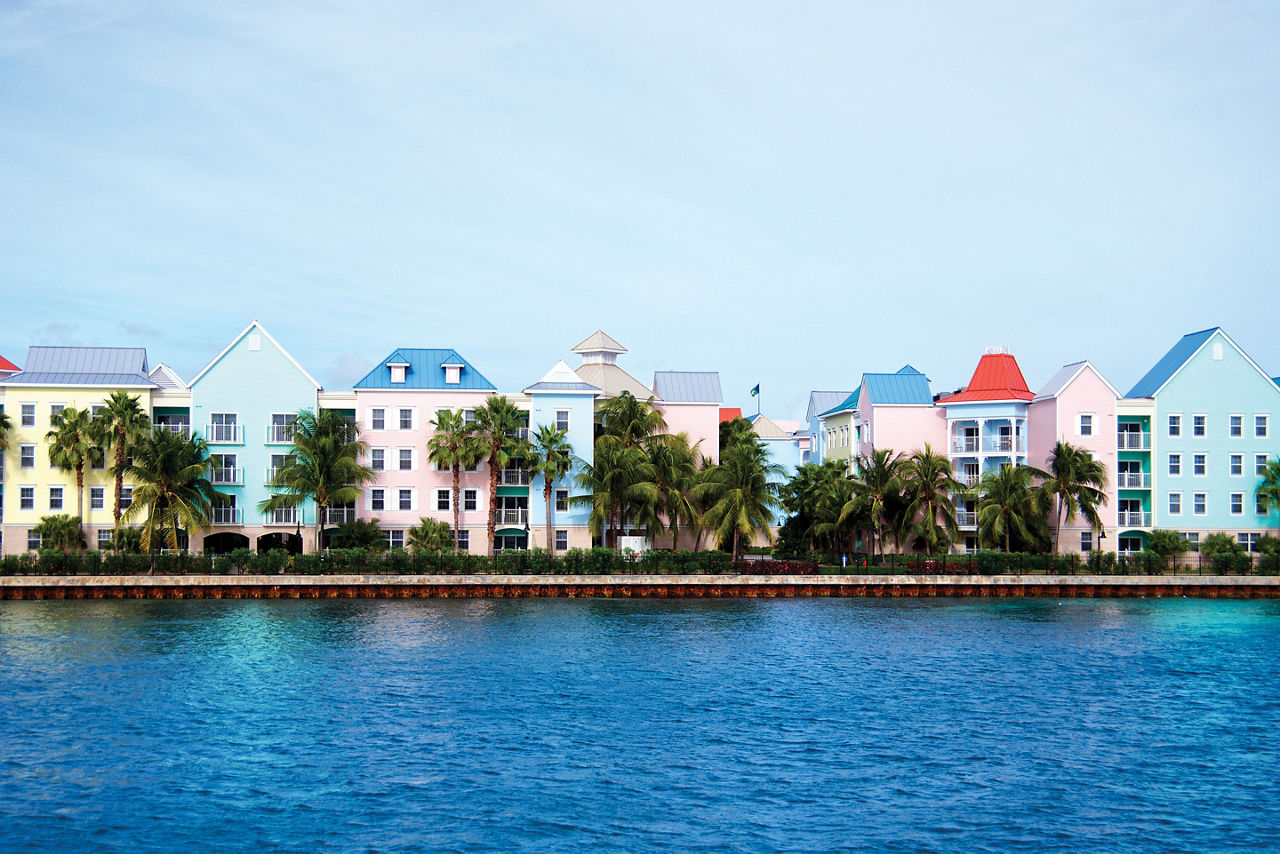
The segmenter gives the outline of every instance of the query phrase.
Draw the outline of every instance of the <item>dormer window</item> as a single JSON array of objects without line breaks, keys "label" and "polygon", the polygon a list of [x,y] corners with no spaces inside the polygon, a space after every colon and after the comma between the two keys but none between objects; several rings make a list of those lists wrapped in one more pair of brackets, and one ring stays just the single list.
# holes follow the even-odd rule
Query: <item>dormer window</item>
[{"label": "dormer window", "polygon": [[407,363],[387,363],[390,370],[390,382],[396,384],[403,384],[406,380]]},{"label": "dormer window", "polygon": [[460,364],[442,364],[445,372],[445,383],[452,385],[460,384],[461,380],[460,374],[463,366]]}]

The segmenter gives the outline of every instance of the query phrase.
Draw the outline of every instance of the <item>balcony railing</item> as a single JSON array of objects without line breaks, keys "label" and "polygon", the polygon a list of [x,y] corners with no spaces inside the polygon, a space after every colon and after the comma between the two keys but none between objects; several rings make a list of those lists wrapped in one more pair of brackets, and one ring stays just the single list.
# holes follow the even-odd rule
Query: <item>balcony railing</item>
[{"label": "balcony railing", "polygon": [[992,436],[994,437],[987,437],[984,443],[984,450],[987,452],[1000,453],[1026,452],[1025,442],[1018,438],[1010,437]]},{"label": "balcony railing", "polygon": [[244,444],[243,429],[239,425],[211,424],[206,427],[205,435],[207,443],[230,444]]},{"label": "balcony railing", "polygon": [[1118,525],[1122,527],[1151,527],[1151,513],[1140,511],[1118,511]]},{"label": "balcony railing", "polygon": [[1120,473],[1118,476],[1118,487],[1125,489],[1142,489],[1149,490],[1151,487],[1151,475],[1143,473]]},{"label": "balcony railing", "polygon": [[501,485],[528,485],[530,482],[530,474],[528,470],[518,469],[503,469],[501,472]]},{"label": "balcony railing", "polygon": [[956,454],[978,453],[980,446],[980,442],[978,438],[974,437],[952,437],[951,442],[951,453]]},{"label": "balcony railing", "polygon": [[509,431],[506,435],[511,438],[525,440],[529,440],[530,436],[530,430],[527,428],[518,428],[512,431]]},{"label": "balcony railing", "polygon": [[1150,432],[1119,431],[1117,434],[1117,448],[1120,450],[1150,450]]},{"label": "balcony railing", "polygon": [[160,423],[155,425],[158,428],[185,437],[189,437],[190,433],[190,425],[186,423]]},{"label": "balcony railing", "polygon": [[499,509],[497,513],[496,523],[506,525],[523,525],[528,523],[529,513],[528,509]]},{"label": "balcony railing", "polygon": [[326,508],[325,513],[325,523],[335,525],[355,521],[357,517],[357,512],[356,508]]},{"label": "balcony railing", "polygon": [[221,467],[211,469],[210,474],[210,482],[216,485],[234,485],[243,484],[244,481],[242,468]]},{"label": "balcony railing", "polygon": [[277,444],[288,444],[293,442],[295,428],[295,424],[272,424],[266,426],[266,442]]},{"label": "balcony railing", "polygon": [[212,524],[216,526],[235,526],[242,525],[243,512],[240,508],[232,507],[214,507],[212,511]]},{"label": "balcony railing", "polygon": [[264,471],[264,484],[271,484],[279,470],[278,467],[267,467]]},{"label": "balcony railing", "polygon": [[976,527],[977,523],[977,516],[976,512],[968,511],[961,511],[956,513],[957,521],[957,525],[961,527]]},{"label": "balcony railing", "polygon": [[266,525],[294,525],[299,523],[300,519],[297,507],[290,507],[273,510],[267,513]]},{"label": "balcony railing", "polygon": [[980,482],[980,475],[971,473],[960,473],[956,478],[960,483],[966,486],[974,486]]}]

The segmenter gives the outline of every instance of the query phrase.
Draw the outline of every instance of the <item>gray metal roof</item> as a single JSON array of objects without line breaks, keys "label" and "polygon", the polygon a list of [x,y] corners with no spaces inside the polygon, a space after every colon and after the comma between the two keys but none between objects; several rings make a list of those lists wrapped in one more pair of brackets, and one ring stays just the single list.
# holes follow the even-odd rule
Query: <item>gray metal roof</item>
[{"label": "gray metal roof", "polygon": [[142,348],[96,347],[65,347],[33,346],[29,349],[24,371],[34,374],[140,374],[144,376],[148,373],[146,350]]},{"label": "gray metal roof", "polygon": [[723,399],[718,372],[660,371],[655,373],[653,391],[662,400],[670,402],[722,403]]},{"label": "gray metal roof", "polygon": [[40,386],[61,385],[130,387],[141,387],[154,388],[157,384],[141,374],[89,373],[53,373],[45,372],[37,373],[25,371],[0,381],[5,385],[17,386],[22,385]]},{"label": "gray metal roof", "polygon": [[808,409],[806,415],[806,421],[816,416],[836,407],[848,398],[853,393],[849,391],[811,391]]},{"label": "gray metal roof", "polygon": [[527,388],[525,392],[577,392],[594,394],[600,392],[599,388],[584,382],[539,382]]}]

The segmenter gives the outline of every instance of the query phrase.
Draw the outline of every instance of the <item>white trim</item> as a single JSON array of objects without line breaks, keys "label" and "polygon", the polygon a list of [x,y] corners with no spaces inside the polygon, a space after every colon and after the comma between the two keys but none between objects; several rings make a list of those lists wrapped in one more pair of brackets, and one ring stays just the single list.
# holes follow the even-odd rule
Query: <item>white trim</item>
[{"label": "white trim", "polygon": [[[395,490],[395,506],[394,510],[397,512],[412,512],[418,510],[416,491],[416,487],[397,487]],[[409,497],[410,505],[407,509],[402,506],[402,497],[405,492],[409,492]]]},{"label": "white trim", "polygon": [[[1255,433],[1253,438],[1270,438],[1270,421],[1269,417],[1270,413],[1254,413],[1255,428]],[[1257,431],[1258,421],[1259,418],[1263,419],[1263,425],[1264,431],[1260,436]]]},{"label": "white trim", "polygon": [[[1183,476],[1182,455],[1184,454],[1180,453],[1169,453],[1167,456],[1166,469],[1168,477],[1179,477]],[[1176,458],[1178,469],[1176,473],[1172,471],[1172,466]]]},{"label": "white trim", "polygon": [[[396,465],[395,471],[416,471],[418,466],[418,460],[415,447],[396,447],[397,454],[395,459]],[[409,451],[410,457],[409,459],[410,465],[407,469],[403,467],[403,459],[402,455],[404,451]]]},{"label": "white trim", "polygon": [[1154,398],[1160,394],[1166,386],[1176,378],[1186,366],[1193,359],[1218,335],[1222,336],[1240,356],[1262,376],[1270,387],[1278,392],[1280,392],[1272,378],[1229,337],[1221,327],[1214,327],[1211,333],[1199,347],[1188,356],[1170,375],[1163,384],[1146,397]]},{"label": "white trim", "polygon": [[[1192,516],[1203,516],[1207,515],[1207,492],[1192,492]],[[1202,510],[1196,511],[1196,501],[1198,497],[1202,504]]]},{"label": "white trim", "polygon": [[[1166,438],[1185,438],[1183,413],[1179,412],[1177,413],[1166,413]],[[1178,432],[1175,434],[1171,432],[1173,426],[1171,419],[1177,418]]]},{"label": "white trim", "polygon": [[[1088,359],[1078,363],[1078,369],[1053,392],[1039,392],[1030,402],[1059,398],[1063,392],[1075,381],[1086,368],[1090,370],[1112,393],[1118,399],[1124,397],[1101,373]],[[1069,364],[1062,367],[1070,367]]]},{"label": "white trim", "polygon": [[[1228,465],[1228,475],[1231,477],[1244,477],[1244,452],[1239,453],[1233,453],[1229,454]],[[1236,466],[1237,459],[1239,463],[1239,471],[1233,471]]]},{"label": "white trim", "polygon": [[[1228,413],[1228,433],[1227,437],[1230,439],[1243,439],[1245,435],[1244,432],[1244,413]],[[1236,418],[1240,419],[1240,431],[1238,435],[1232,435],[1231,431],[1232,427],[1231,419]]]},{"label": "white trim", "polygon": [[[1170,516],[1182,516],[1183,500],[1182,502],[1183,494],[1181,491],[1170,491],[1166,502],[1167,514]],[[1177,496],[1178,508],[1175,512],[1173,508],[1173,498]]]},{"label": "white trim", "polygon": [[[1207,477],[1208,462],[1208,453],[1202,452],[1192,452],[1191,471],[1191,477]],[[1196,472],[1196,457],[1202,458],[1203,462],[1204,471],[1198,474]]]},{"label": "white trim", "polygon": [[[1229,492],[1229,515],[1236,516],[1240,516],[1244,515],[1244,492]],[[1236,510],[1234,506],[1237,498],[1239,497],[1240,509]]]},{"label": "white trim", "polygon": [[[1208,413],[1198,413],[1192,412],[1190,418],[1190,438],[1207,438],[1208,430]],[[1203,432],[1196,434],[1196,421],[1197,417],[1203,419]]]},{"label": "white trim", "polygon": [[255,328],[271,342],[306,379],[314,385],[317,391],[321,390],[322,386],[300,365],[288,351],[283,348],[265,328],[255,319],[239,334],[212,360],[195,376],[187,387],[192,388],[241,340]]}]

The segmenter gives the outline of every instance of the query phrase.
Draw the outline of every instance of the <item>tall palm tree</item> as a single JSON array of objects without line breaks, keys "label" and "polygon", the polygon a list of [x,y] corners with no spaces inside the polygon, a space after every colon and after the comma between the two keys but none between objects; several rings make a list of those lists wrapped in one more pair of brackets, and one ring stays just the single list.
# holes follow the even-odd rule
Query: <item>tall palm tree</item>
[{"label": "tall palm tree", "polygon": [[75,471],[77,491],[77,522],[83,527],[84,468],[86,464],[93,465],[103,460],[103,452],[98,442],[98,431],[89,410],[67,407],[51,416],[52,428],[45,437],[50,446],[49,455],[52,463],[65,472]]},{"label": "tall palm tree", "polygon": [[1038,470],[1027,466],[1004,465],[999,470],[986,472],[978,485],[977,518],[980,538],[989,545],[1003,542],[1005,552],[1011,551],[1011,541],[1014,535],[1024,542],[1036,539],[1031,525],[1037,515],[1043,515],[1032,489],[1032,479]]},{"label": "tall palm tree", "polygon": [[490,483],[486,532],[486,555],[492,555],[494,551],[496,528],[497,500],[497,488],[501,471],[514,459],[522,457],[527,451],[527,442],[516,438],[517,431],[525,425],[525,413],[510,402],[506,395],[489,396],[484,404],[476,409],[474,415],[474,427],[484,446],[486,463],[489,468]]},{"label": "tall palm tree", "polygon": [[8,447],[8,432],[12,426],[12,422],[8,415],[0,410],[0,453],[4,452]]},{"label": "tall palm tree", "polygon": [[1043,478],[1038,488],[1042,503],[1054,505],[1053,552],[1057,555],[1060,544],[1060,529],[1064,519],[1069,522],[1082,515],[1095,532],[1103,527],[1100,508],[1106,499],[1105,490],[1109,482],[1104,465],[1085,449],[1060,441],[1055,444],[1049,458],[1048,472],[1034,470],[1033,474]]},{"label": "tall palm tree", "polygon": [[483,458],[484,450],[480,438],[466,421],[463,413],[443,409],[431,423],[434,431],[427,445],[429,459],[440,466],[450,468],[452,475],[453,530],[456,543],[460,527],[461,497],[460,475],[463,469],[473,466]]},{"label": "tall palm tree", "polygon": [[707,480],[695,487],[694,492],[707,503],[704,515],[720,542],[731,542],[732,560],[741,560],[744,536],[750,538],[763,529],[768,542],[774,541],[770,527],[774,520],[773,508],[780,506],[775,484],[770,481],[770,476],[779,474],[782,467],[769,463],[767,448],[752,434],[722,450],[720,462],[708,473]]},{"label": "tall palm tree", "polygon": [[567,431],[557,429],[551,425],[543,424],[538,427],[529,449],[527,464],[531,474],[543,477],[543,491],[545,511],[546,539],[546,550],[554,553],[552,494],[555,482],[569,474],[573,466],[573,448],[567,440]]},{"label": "tall palm tree", "polygon": [[1276,507],[1280,507],[1280,456],[1268,461],[1260,483],[1256,489],[1256,497],[1263,510],[1269,512]]},{"label": "tall palm tree", "polygon": [[662,415],[654,406],[655,398],[651,396],[646,402],[638,399],[625,389],[617,396],[606,401],[599,409],[602,431],[600,438],[610,444],[631,447],[645,444],[653,436],[665,432],[667,425]]},{"label": "tall palm tree", "polygon": [[927,442],[922,450],[917,451],[904,461],[902,468],[902,478],[905,496],[908,501],[905,516],[909,532],[929,555],[948,551],[959,533],[953,496],[964,492],[964,486],[954,477],[951,462],[947,456],[934,453]]},{"label": "tall palm tree", "polygon": [[691,445],[688,434],[683,432],[676,434],[664,434],[654,437],[647,452],[654,473],[653,506],[657,513],[656,523],[660,525],[664,522],[673,537],[672,549],[678,551],[681,523],[695,525],[698,514],[691,493],[699,475],[697,450],[701,440]]},{"label": "tall palm tree", "polygon": [[259,509],[264,512],[297,506],[309,498],[316,504],[316,551],[323,550],[326,511],[330,506],[348,504],[359,499],[364,485],[376,479],[376,473],[359,461],[367,451],[367,443],[359,439],[359,427],[336,410],[323,410],[317,415],[308,408],[299,412],[294,427],[292,446],[284,464],[277,469],[268,486],[282,491],[259,503]]},{"label": "tall palm tree", "polygon": [[575,481],[584,490],[584,494],[571,496],[570,503],[589,506],[591,510],[588,523],[592,535],[601,537],[603,544],[609,545],[611,534],[614,547],[618,545],[620,535],[632,510],[647,499],[653,479],[653,468],[642,447],[636,446],[627,447],[596,441],[591,462],[577,458]]},{"label": "tall palm tree", "polygon": [[161,428],[154,428],[135,445],[132,463],[126,464],[123,470],[125,477],[135,484],[132,503],[122,516],[126,522],[146,513],[141,529],[141,547],[146,552],[152,552],[162,545],[176,551],[179,546],[179,529],[189,532],[209,529],[212,508],[223,500],[208,478],[211,462],[205,441],[198,437],[185,437]]},{"label": "tall palm tree", "polygon": [[889,449],[873,449],[871,456],[861,455],[857,458],[858,474],[852,479],[853,496],[841,509],[836,524],[843,524],[854,514],[864,510],[868,513],[875,532],[874,556],[883,553],[883,535],[886,524],[894,531],[900,527],[888,510],[900,501],[902,490],[902,473],[903,461],[900,455]]},{"label": "tall palm tree", "polygon": [[112,470],[115,482],[113,513],[113,544],[118,543],[121,518],[125,459],[130,449],[150,431],[150,419],[139,403],[139,398],[119,389],[109,397],[97,416],[100,426],[100,438],[104,448],[114,448],[114,463]]}]

